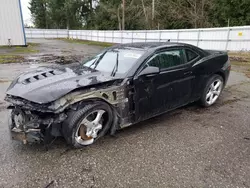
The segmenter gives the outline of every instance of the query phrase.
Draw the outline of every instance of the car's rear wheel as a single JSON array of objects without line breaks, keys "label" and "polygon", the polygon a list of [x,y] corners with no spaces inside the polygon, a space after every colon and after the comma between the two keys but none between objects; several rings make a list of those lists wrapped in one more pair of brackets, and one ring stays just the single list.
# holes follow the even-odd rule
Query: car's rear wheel
[{"label": "car's rear wheel", "polygon": [[208,81],[202,95],[201,99],[201,103],[204,107],[208,107],[214,104],[218,99],[222,91],[224,86],[224,82],[223,78],[219,75],[215,74],[217,75],[213,75]]},{"label": "car's rear wheel", "polygon": [[99,138],[104,135],[106,134],[106,133],[109,129],[112,122],[113,117],[111,108],[108,104],[101,102],[99,102],[95,104],[89,104],[84,107],[83,108],[76,111],[73,111],[73,110],[68,113],[68,117],[64,123],[63,122],[62,129],[63,135],[67,142],[77,148],[92,144]]}]

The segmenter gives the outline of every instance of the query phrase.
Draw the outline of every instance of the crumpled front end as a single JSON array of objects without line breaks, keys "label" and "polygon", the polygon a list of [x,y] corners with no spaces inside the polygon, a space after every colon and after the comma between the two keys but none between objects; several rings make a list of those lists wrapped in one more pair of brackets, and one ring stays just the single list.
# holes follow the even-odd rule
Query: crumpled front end
[{"label": "crumpled front end", "polygon": [[97,101],[103,101],[109,104],[117,115],[116,120],[113,121],[117,123],[111,127],[111,134],[114,134],[115,130],[120,129],[120,121],[124,124],[128,124],[132,119],[127,117],[128,111],[128,96],[124,95],[124,91],[127,81],[118,80],[115,82],[110,82],[100,85],[95,86],[97,87],[85,88],[80,90],[76,90],[65,95],[61,97],[56,100],[46,103],[39,103],[14,95],[6,94],[5,100],[11,104],[9,108],[13,110],[12,111],[10,121],[10,126],[11,134],[13,139],[22,141],[24,144],[29,143],[40,142],[49,143],[54,137],[63,136],[61,133],[63,121],[67,119],[69,110],[76,110],[81,107],[90,103],[94,103]]},{"label": "crumpled front end", "polygon": [[11,134],[12,139],[21,141],[25,144],[30,143],[37,143],[46,142],[50,140],[52,135],[53,136],[59,136],[60,134],[60,124],[66,117],[66,115],[62,114],[58,114],[46,113],[46,114],[28,110],[20,108],[19,106],[9,106],[11,107],[8,107],[12,109],[9,120],[9,126]]}]

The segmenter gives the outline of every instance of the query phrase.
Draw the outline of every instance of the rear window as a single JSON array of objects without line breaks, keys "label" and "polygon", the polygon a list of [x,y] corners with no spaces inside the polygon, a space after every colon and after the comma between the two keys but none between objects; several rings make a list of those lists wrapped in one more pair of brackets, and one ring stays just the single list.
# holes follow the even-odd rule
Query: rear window
[{"label": "rear window", "polygon": [[199,56],[198,54],[190,50],[186,49],[186,54],[188,63],[190,61],[191,61]]}]

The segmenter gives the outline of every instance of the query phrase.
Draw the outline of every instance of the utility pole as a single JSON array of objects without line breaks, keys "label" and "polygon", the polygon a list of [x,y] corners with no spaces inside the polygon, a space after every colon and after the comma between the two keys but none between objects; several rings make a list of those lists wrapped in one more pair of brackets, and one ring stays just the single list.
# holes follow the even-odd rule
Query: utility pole
[{"label": "utility pole", "polygon": [[123,6],[122,19],[122,30],[125,30],[125,0],[123,0]]},{"label": "utility pole", "polygon": [[152,0],[152,20],[154,20],[155,12],[155,0]]},{"label": "utility pole", "polygon": [[155,28],[154,20],[155,14],[155,0],[152,0],[152,18],[151,25],[151,29],[154,28]]},{"label": "utility pole", "polygon": [[46,2],[44,2],[45,12],[45,26],[47,30],[48,28],[47,15],[47,6]]}]

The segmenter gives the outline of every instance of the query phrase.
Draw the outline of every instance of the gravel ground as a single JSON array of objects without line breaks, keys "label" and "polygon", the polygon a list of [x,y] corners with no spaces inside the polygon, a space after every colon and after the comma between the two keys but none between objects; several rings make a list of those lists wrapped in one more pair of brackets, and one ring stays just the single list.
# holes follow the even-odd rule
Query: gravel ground
[{"label": "gravel ground", "polygon": [[[250,187],[250,101],[250,80],[242,73],[232,71],[228,85],[217,104],[212,107],[204,109],[195,104],[171,112],[122,130],[117,133],[115,138],[106,136],[93,145],[85,148],[76,150],[68,147],[62,139],[57,139],[46,151],[43,145],[24,145],[10,139],[7,124],[8,113],[3,102],[4,93],[13,78],[21,72],[37,65],[29,64],[12,64],[10,65],[1,65],[0,76],[0,186],[5,188],[14,187],[100,187],[164,187]],[[54,40],[41,40],[42,46],[44,53],[63,53],[59,49],[70,51],[72,55],[82,53],[95,53],[102,49],[97,47],[75,44]]]}]

